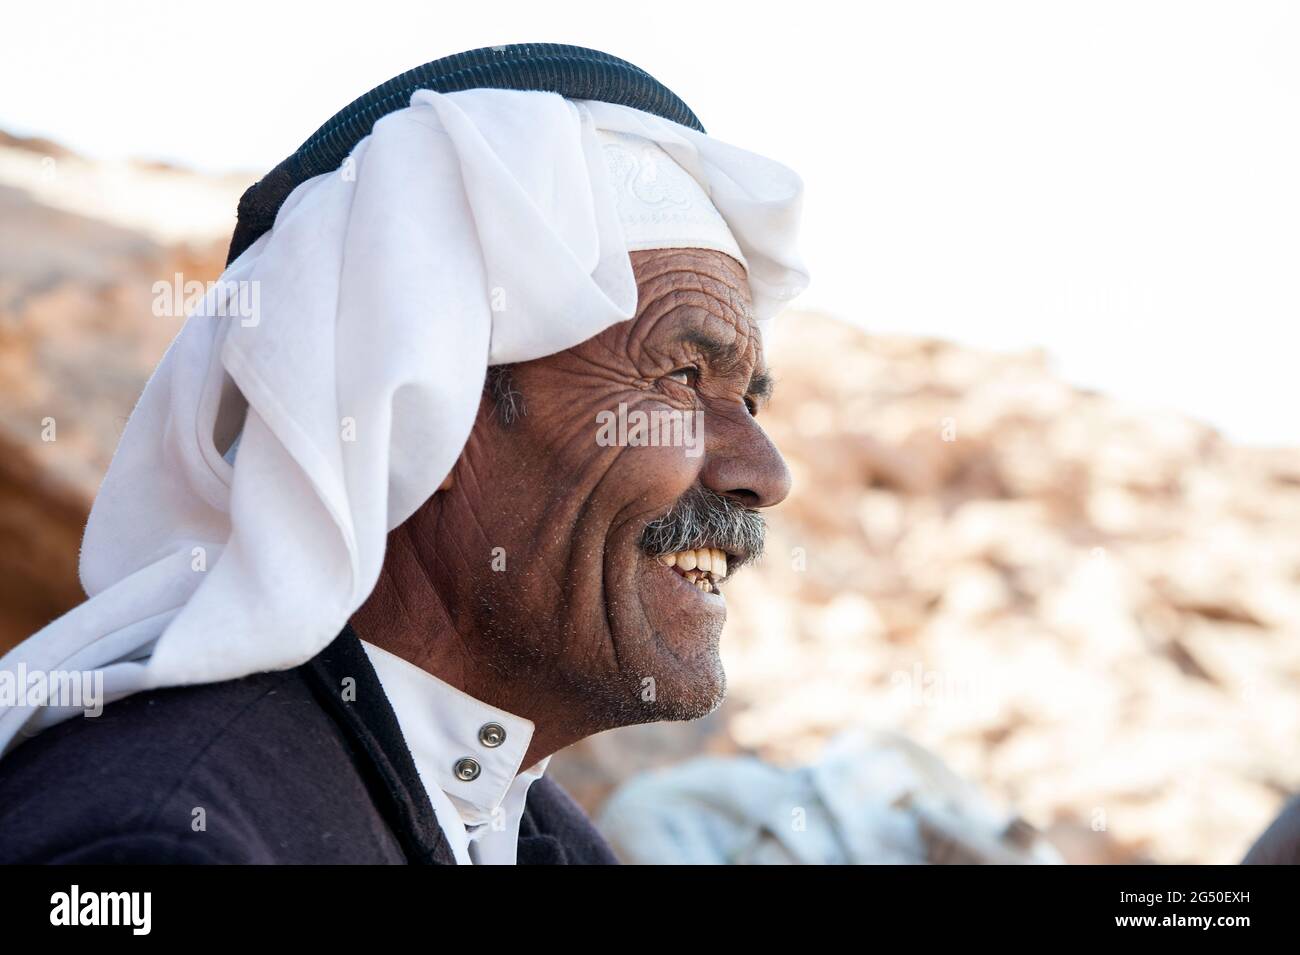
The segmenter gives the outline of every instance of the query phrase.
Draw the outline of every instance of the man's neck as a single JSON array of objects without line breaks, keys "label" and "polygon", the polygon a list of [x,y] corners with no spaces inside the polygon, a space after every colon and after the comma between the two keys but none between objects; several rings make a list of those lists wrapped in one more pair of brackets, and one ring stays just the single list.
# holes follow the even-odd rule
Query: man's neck
[{"label": "man's neck", "polygon": [[384,565],[373,592],[351,618],[351,625],[362,639],[403,659],[478,700],[533,722],[533,737],[520,767],[521,771],[591,733],[573,727],[563,716],[568,708],[558,702],[539,695],[536,689],[549,681],[529,680],[526,686],[486,663],[486,654],[475,652],[481,645],[476,636],[459,633],[415,541],[403,526],[390,534]]}]

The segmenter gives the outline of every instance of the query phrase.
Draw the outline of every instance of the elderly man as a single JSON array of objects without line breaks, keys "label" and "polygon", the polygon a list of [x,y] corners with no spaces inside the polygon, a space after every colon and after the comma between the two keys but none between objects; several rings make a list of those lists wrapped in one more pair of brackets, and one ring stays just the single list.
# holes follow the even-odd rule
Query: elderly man
[{"label": "elderly man", "polygon": [[0,712],[0,860],[50,862],[609,863],[615,858],[576,804],[544,774],[552,754],[590,734],[639,722],[698,719],[720,705],[726,683],[719,657],[727,578],[762,549],[762,511],[787,496],[790,474],[756,419],[771,389],[760,327],[807,282],[793,248],[801,184],[785,167],[706,137],[689,108],[640,69],[607,55],[572,47],[525,45],[464,53],[404,74],[351,104],[245,196],[227,273],[189,318],[135,410],[88,524],[81,565],[89,600],[22,644],[0,664],[8,674],[80,676],[110,701],[98,716],[64,699],[21,699]]}]

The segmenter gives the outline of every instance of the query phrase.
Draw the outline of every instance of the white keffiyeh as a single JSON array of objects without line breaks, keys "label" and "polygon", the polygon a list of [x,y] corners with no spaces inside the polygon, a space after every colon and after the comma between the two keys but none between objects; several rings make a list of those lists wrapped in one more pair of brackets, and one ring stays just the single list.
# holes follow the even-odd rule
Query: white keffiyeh
[{"label": "white keffiyeh", "polygon": [[[284,202],[273,227],[233,262],[172,343],[134,410],[90,515],[79,568],[89,599],[26,640],[0,660],[0,675],[101,670],[107,702],[147,688],[218,681],[302,664],[326,647],[368,595],[380,573],[387,534],[428,499],[451,470],[473,425],[488,365],[531,360],[569,348],[635,313],[637,294],[628,249],[695,245],[727,251],[746,265],[757,319],[764,324],[807,284],[794,245],[802,187],[790,169],[675,123],[630,108],[539,92],[474,90],[444,95],[425,90],[377,123],[339,171],[303,182]],[[0,710],[0,750],[82,708],[19,702]]]}]

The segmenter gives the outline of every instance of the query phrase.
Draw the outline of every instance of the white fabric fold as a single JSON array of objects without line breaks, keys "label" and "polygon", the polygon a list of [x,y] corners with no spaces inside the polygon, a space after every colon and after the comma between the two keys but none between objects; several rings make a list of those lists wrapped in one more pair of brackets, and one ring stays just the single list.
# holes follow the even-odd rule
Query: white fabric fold
[{"label": "white fabric fold", "polygon": [[[757,318],[762,326],[808,282],[794,247],[802,185],[790,169],[636,109],[538,92],[475,90],[444,95],[420,90],[406,107],[379,120],[341,170],[303,182],[286,200],[272,227],[229,266],[202,307],[191,314],[154,373],[132,414],[90,515],[81,553],[81,580],[90,598],[0,658],[0,671],[102,671],[107,701],[149,688],[216,681],[303,664],[328,644],[374,588],[388,535],[433,493],[458,458],[474,420],[488,365],[530,360],[563,350],[636,313],[636,287],[596,130],[630,133],[653,141],[694,178],[720,213],[746,260]],[[0,748],[82,709],[19,704],[0,709]],[[229,310],[252,287],[257,313],[217,318]],[[237,433],[240,445],[233,466],[224,454]]]}]

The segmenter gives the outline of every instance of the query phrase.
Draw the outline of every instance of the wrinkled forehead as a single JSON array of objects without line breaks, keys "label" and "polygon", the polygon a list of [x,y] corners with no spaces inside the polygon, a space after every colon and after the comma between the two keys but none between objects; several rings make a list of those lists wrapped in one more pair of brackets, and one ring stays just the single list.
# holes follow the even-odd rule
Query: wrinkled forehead
[{"label": "wrinkled forehead", "polygon": [[716,250],[697,248],[667,248],[633,251],[630,256],[638,293],[635,321],[650,323],[669,317],[701,323],[720,321],[732,326],[738,334],[757,336],[758,330],[746,271],[734,257]]},{"label": "wrinkled forehead", "polygon": [[638,289],[637,315],[615,333],[634,360],[647,350],[659,353],[677,346],[687,346],[703,355],[715,369],[760,372],[765,369],[762,338],[752,305],[752,299],[745,270],[734,258],[713,249],[666,249],[635,252],[631,256]]}]

